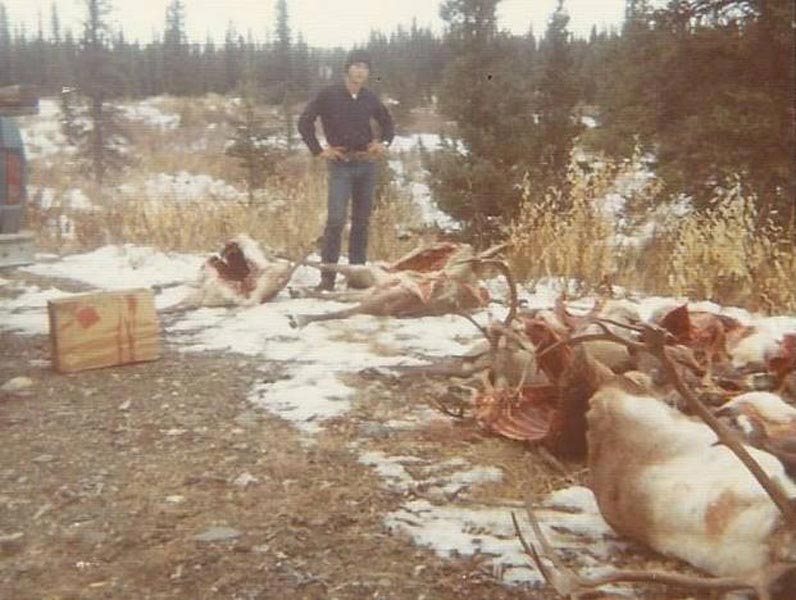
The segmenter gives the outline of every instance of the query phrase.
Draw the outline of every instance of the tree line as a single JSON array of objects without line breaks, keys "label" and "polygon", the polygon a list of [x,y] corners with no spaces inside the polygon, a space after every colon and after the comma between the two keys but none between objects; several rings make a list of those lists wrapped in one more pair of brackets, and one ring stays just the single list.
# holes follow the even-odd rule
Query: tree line
[{"label": "tree line", "polygon": [[[575,38],[569,30],[566,3],[560,0],[544,31],[513,35],[499,29],[495,12],[501,0],[444,0],[440,14],[446,26],[441,34],[414,24],[387,32],[374,32],[363,45],[374,58],[373,88],[397,101],[393,108],[400,123],[418,106],[432,106],[453,124],[443,151],[426,157],[434,193],[443,208],[476,230],[499,226],[516,213],[523,188],[539,195],[554,188],[565,204],[570,151],[576,142],[614,157],[626,157],[639,148],[653,155],[667,194],[688,193],[699,207],[710,203],[711,190],[737,175],[758,199],[761,212],[781,220],[794,219],[796,134],[796,53],[793,0],[670,0],[662,7],[647,0],[626,0],[624,25],[611,31],[592,31],[588,38]],[[0,85],[29,82],[49,94],[71,87],[89,99],[97,121],[107,120],[101,108],[115,98],[163,94],[194,95],[255,90],[257,101],[284,106],[286,137],[292,136],[292,107],[306,101],[320,86],[339,79],[346,50],[313,48],[290,28],[288,0],[275,0],[275,22],[259,25],[267,40],[262,43],[229,27],[222,43],[190,41],[185,33],[188,15],[183,0],[169,2],[161,31],[152,42],[129,41],[122,31],[111,31],[106,23],[112,0],[85,0],[86,18],[80,33],[62,29],[54,1],[47,28],[40,22],[35,34],[10,21],[0,0]],[[585,132],[579,116],[595,118],[600,126]]]}]

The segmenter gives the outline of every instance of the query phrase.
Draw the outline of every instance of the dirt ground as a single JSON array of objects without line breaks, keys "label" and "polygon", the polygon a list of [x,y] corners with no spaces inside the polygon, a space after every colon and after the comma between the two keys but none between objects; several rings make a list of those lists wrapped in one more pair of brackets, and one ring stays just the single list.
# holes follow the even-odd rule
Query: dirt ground
[{"label": "dirt ground", "polygon": [[[154,362],[63,376],[50,370],[48,337],[0,333],[0,383],[19,376],[31,377],[35,386],[25,394],[0,394],[0,594],[3,600],[124,598],[331,599],[499,600],[556,597],[553,592],[503,586],[484,560],[477,558],[443,559],[384,526],[384,516],[412,496],[423,497],[423,489],[401,494],[386,488],[374,470],[359,463],[352,445],[369,425],[369,447],[396,454],[467,457],[503,469],[504,481],[473,492],[481,502],[521,501],[525,494],[539,495],[584,478],[583,465],[546,463],[535,449],[483,435],[470,426],[443,417],[424,427],[383,435],[373,428],[407,403],[425,403],[434,383],[416,380],[396,381],[363,373],[349,377],[360,392],[352,411],[333,421],[310,444],[292,426],[267,413],[255,411],[245,397],[252,385],[278,375],[281,366],[233,354],[184,354],[164,335],[163,358]],[[645,598],[687,598],[657,590],[639,595]],[[223,539],[202,540],[202,533]]]}]

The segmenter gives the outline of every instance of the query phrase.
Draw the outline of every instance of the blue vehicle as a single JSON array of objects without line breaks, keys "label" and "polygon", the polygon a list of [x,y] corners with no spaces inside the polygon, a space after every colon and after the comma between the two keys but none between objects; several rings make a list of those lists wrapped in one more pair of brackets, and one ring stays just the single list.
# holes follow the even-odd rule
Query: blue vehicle
[{"label": "blue vehicle", "polygon": [[38,99],[34,97],[28,89],[17,86],[9,88],[0,88],[0,267],[14,266],[33,262],[33,234],[24,230],[27,199],[27,165],[22,138],[13,116],[35,114],[38,110]]},{"label": "blue vehicle", "polygon": [[21,136],[15,123],[11,117],[0,116],[0,233],[18,233],[23,227],[27,199],[26,184],[26,165],[25,154]]}]

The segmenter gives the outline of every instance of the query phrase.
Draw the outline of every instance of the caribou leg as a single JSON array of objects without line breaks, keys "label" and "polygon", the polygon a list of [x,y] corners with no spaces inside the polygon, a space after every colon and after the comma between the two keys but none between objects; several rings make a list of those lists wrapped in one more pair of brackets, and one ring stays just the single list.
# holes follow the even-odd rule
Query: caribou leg
[{"label": "caribou leg", "polygon": [[300,329],[311,323],[340,319],[344,319],[361,313],[361,307],[358,306],[333,312],[314,315],[288,315],[290,326],[295,329]]}]

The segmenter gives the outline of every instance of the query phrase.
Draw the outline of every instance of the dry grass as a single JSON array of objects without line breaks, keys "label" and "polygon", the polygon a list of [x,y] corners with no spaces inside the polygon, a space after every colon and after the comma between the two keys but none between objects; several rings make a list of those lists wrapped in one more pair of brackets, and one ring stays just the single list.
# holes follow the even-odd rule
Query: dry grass
[{"label": "dry grass", "polygon": [[531,196],[530,186],[526,185],[522,204],[518,218],[510,228],[508,237],[511,244],[510,263],[520,281],[536,280],[544,278],[560,278],[580,288],[592,286],[601,282],[616,271],[617,260],[614,249],[613,238],[615,231],[614,224],[604,215],[600,213],[596,200],[607,192],[612,182],[607,168],[588,178],[576,176],[573,171],[570,176],[572,187],[572,206],[564,211],[557,210],[561,199],[552,191],[543,198],[535,198]]},{"label": "dry grass", "polygon": [[[247,233],[271,251],[295,258],[312,249],[322,234],[326,215],[326,172],[323,163],[302,158],[289,159],[282,167],[279,175],[270,180],[252,205],[245,201],[213,197],[196,198],[188,201],[164,195],[154,198],[144,193],[145,182],[157,173],[173,173],[176,166],[185,167],[187,162],[173,163],[177,158],[162,150],[167,159],[161,163],[162,170],[153,171],[155,154],[148,158],[147,168],[139,167],[119,180],[127,189],[140,190],[140,194],[115,192],[115,183],[103,190],[84,178],[63,173],[39,173],[34,184],[56,190],[54,201],[46,210],[32,204],[29,219],[42,249],[60,252],[86,250],[110,243],[132,243],[153,246],[166,251],[201,252],[216,251],[228,239],[240,233]],[[393,187],[388,187],[376,203],[370,231],[370,257],[374,260],[393,260],[414,246],[414,241],[398,239],[398,232],[415,224],[417,217],[411,204]],[[238,165],[222,156],[215,157],[190,155],[194,169],[180,169],[207,174],[209,163],[227,164],[233,180],[237,174]],[[93,205],[90,210],[69,208],[68,189],[80,188]],[[346,252],[347,232],[342,240]]]},{"label": "dry grass", "polygon": [[[30,183],[55,195],[45,208],[35,202],[31,203],[29,219],[41,249],[63,253],[88,250],[109,243],[139,243],[170,251],[206,252],[215,250],[229,238],[239,233],[248,233],[270,250],[295,257],[314,247],[323,230],[326,214],[326,173],[323,163],[297,154],[288,158],[278,166],[277,172],[256,195],[256,202],[250,205],[244,198],[244,174],[238,162],[225,154],[224,149],[232,133],[230,123],[240,103],[237,99],[211,95],[200,98],[161,97],[156,106],[165,114],[177,114],[180,118],[179,128],[166,130],[139,122],[130,128],[132,165],[101,189],[92,182],[70,161],[61,161],[52,166],[32,161]],[[388,186],[377,204],[372,220],[370,246],[371,258],[389,260],[405,252],[412,243],[396,239],[398,230],[417,224],[411,206],[394,188]],[[225,193],[206,192],[205,197],[175,198],[167,186],[152,185],[155,177],[182,174],[207,176],[241,192],[240,200]],[[70,205],[69,197],[74,189],[80,190],[92,205],[90,209]],[[274,126],[280,123],[277,108],[259,107],[260,117]]]},{"label": "dry grass", "polygon": [[393,261],[409,251],[417,245],[417,240],[413,238],[400,236],[401,232],[416,227],[419,218],[416,209],[409,200],[400,193],[393,185],[386,189],[377,202],[371,218],[371,224],[369,240],[369,258],[374,260]]},{"label": "dry grass", "polygon": [[657,261],[662,272],[659,281],[666,282],[657,291],[739,305],[766,312],[785,311],[796,311],[796,290],[792,283],[796,278],[796,253],[782,230],[770,222],[760,222],[756,209],[756,198],[743,194],[740,183],[736,182],[717,196],[713,208],[705,213],[689,215],[671,226],[657,245],[650,247],[647,251],[661,257],[668,256],[668,260]]},{"label": "dry grass", "polygon": [[[744,193],[740,181],[736,180],[717,192],[712,210],[682,214],[673,209],[675,202],[663,196],[659,182],[652,179],[633,194],[625,207],[621,224],[601,213],[599,205],[603,197],[612,190],[617,179],[638,168],[633,162],[619,169],[608,163],[588,177],[572,176],[573,201],[570,209],[563,212],[556,211],[557,199],[553,193],[542,199],[531,198],[527,189],[520,214],[509,230],[509,239],[512,243],[511,264],[521,281],[536,280],[547,277],[561,278],[563,291],[573,293],[604,291],[606,284],[616,284],[643,292],[687,297],[693,300],[710,300],[770,313],[796,311],[796,249],[790,240],[794,237],[771,222],[761,222],[755,208],[758,199]],[[655,230],[633,243],[620,243],[616,235],[631,234],[646,224]]]}]

